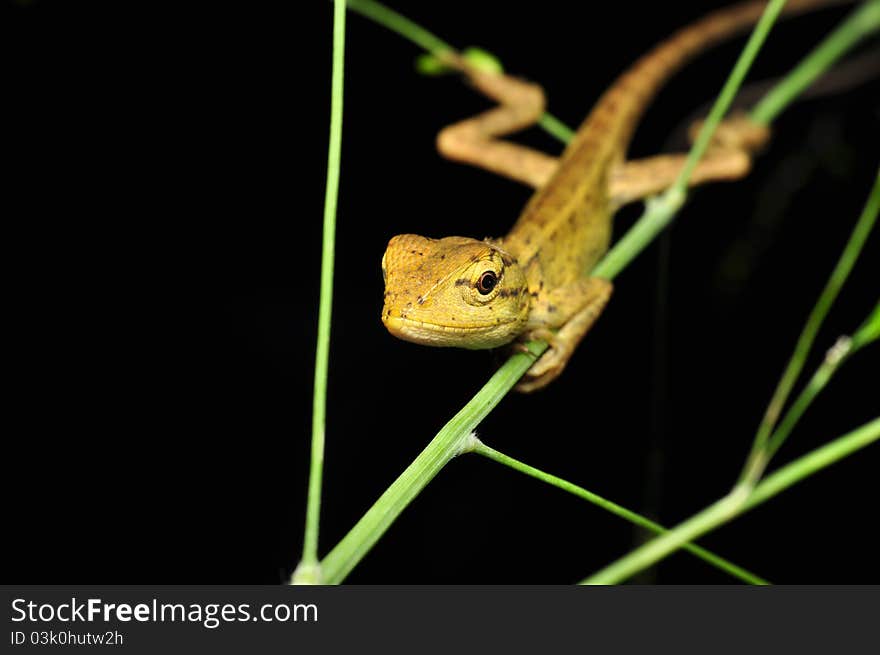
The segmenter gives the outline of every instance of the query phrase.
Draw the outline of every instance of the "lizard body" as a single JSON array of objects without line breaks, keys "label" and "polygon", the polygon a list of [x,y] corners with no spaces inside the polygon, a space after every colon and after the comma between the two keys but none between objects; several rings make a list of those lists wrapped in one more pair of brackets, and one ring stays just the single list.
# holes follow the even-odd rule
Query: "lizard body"
[{"label": "lizard body", "polygon": [[[602,95],[559,159],[493,138],[532,124],[544,110],[541,88],[511,77],[478,71],[454,56],[449,59],[485,94],[499,101],[502,106],[444,129],[437,141],[442,154],[527,182],[538,188],[509,233],[501,239],[481,241],[464,237],[430,239],[415,235],[398,235],[390,240],[382,261],[385,289],[382,319],[389,332],[403,339],[429,345],[492,349],[516,340],[545,339],[552,347],[533,365],[518,388],[525,392],[545,386],[558,375],[611,296],[611,283],[588,274],[609,247],[612,215],[619,205],[662,190],[675,178],[684,158],[668,156],[628,164],[623,159],[639,118],[663,83],[693,55],[752,26],[763,12],[765,2],[748,2],[715,12],[681,30],[638,60]],[[754,150],[766,139],[766,131],[743,120],[725,151],[718,147],[696,170],[692,183],[715,179],[736,179],[749,171],[749,150]],[[786,7],[786,13],[803,12],[828,0],[791,0]]]}]

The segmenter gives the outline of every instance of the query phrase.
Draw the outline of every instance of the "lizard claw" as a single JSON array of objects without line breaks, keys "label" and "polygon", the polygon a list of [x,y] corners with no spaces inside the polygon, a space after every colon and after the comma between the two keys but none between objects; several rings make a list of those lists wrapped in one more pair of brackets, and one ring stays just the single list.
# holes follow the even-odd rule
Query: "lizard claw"
[{"label": "lizard claw", "polygon": [[[558,377],[564,369],[567,360],[553,357],[553,351],[548,350],[526,373],[522,379],[515,387],[516,391],[523,393],[529,393],[545,387]],[[548,357],[550,361],[544,360]]]},{"label": "lizard claw", "polygon": [[556,378],[562,371],[572,353],[560,341],[557,337],[557,333],[547,328],[540,328],[529,333],[528,338],[532,340],[542,340],[548,343],[549,347],[526,372],[521,382],[516,385],[516,390],[523,393],[528,393],[544,387]]},{"label": "lizard claw", "polygon": [[514,353],[520,353],[532,355],[531,351],[528,348],[524,342],[518,341],[511,345],[511,351]]}]

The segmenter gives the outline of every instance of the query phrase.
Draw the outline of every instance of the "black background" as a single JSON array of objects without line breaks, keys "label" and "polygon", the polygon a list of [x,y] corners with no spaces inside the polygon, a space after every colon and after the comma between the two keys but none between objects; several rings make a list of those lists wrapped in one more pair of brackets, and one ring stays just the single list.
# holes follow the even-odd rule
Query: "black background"
[{"label": "black background", "polygon": [[[4,187],[12,419],[3,439],[8,582],[271,583],[284,580],[298,561],[304,517],[330,89],[331,5],[327,3],[37,3],[5,3],[0,21],[4,68]],[[728,491],[739,470],[756,426],[810,309],[850,233],[876,174],[880,141],[880,87],[876,80],[842,94],[801,102],[779,119],[774,140],[748,180],[699,190],[668,236],[643,254],[617,280],[616,297],[561,379],[539,395],[507,397],[478,431],[494,447],[673,525]],[[348,20],[342,179],[338,226],[321,552],[329,550],[493,370],[490,353],[422,348],[392,339],[378,321],[383,289],[379,262],[387,240],[399,232],[480,237],[505,233],[530,194],[524,187],[438,158],[433,135],[444,124],[489,106],[455,78],[425,79],[412,69],[417,47],[352,13]],[[471,456],[455,461],[418,497],[348,579],[351,583],[567,583],[579,579],[634,547],[640,535],[620,519],[496,464]],[[650,46],[717,3],[412,3],[394,6],[455,46],[479,45],[499,55],[508,70],[544,84],[552,112],[574,127],[615,75]],[[872,446],[705,538],[705,545],[777,583],[880,582],[873,534],[879,449]],[[877,346],[849,362],[804,418],[779,457],[780,464],[877,416]],[[741,39],[711,52],[671,81],[647,115],[630,151],[635,156],[686,147],[671,135],[716,93],[742,45]],[[874,233],[818,339],[808,372],[838,335],[854,331],[878,300],[878,236]],[[780,76],[846,11],[834,10],[777,26],[750,79]],[[640,581],[703,583],[730,579],[688,555],[678,553]],[[521,140],[557,152],[553,139],[531,129]],[[639,212],[632,208],[618,215],[618,235]]]}]

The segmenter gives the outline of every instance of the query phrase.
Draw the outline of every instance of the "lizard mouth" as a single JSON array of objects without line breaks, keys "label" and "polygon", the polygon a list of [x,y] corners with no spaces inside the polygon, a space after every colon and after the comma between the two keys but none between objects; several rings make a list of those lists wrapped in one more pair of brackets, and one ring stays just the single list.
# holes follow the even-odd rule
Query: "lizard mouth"
[{"label": "lizard mouth", "polygon": [[[499,326],[495,324],[489,325],[463,326],[432,323],[398,316],[387,316],[383,315],[382,319],[385,326],[391,334],[400,339],[424,345],[437,346],[449,346],[469,348],[483,348],[487,346],[478,338],[481,333],[486,333]],[[463,343],[460,335],[467,335],[471,338]]]}]

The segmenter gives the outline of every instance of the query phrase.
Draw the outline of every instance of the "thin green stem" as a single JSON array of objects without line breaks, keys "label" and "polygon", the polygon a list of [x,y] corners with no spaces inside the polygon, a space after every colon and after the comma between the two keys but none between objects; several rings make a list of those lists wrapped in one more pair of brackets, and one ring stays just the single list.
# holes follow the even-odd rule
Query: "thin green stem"
[{"label": "thin green stem", "polygon": [[407,18],[378,2],[371,0],[347,0],[347,6],[352,10],[368,18],[394,32],[429,52],[435,54],[445,51],[454,51],[454,48],[427,30]]},{"label": "thin green stem", "polygon": [[561,121],[549,113],[545,112],[538,121],[539,126],[549,134],[563,143],[567,144],[574,135],[574,131]]},{"label": "thin green stem", "polygon": [[500,401],[546,348],[545,344],[529,343],[529,353],[516,353],[501,367],[475,396],[448,422],[398,478],[388,488],[340,542],[323,560],[322,567],[325,583],[338,585],[365,555],[403,510],[448,462],[464,449],[473,430]]},{"label": "thin green stem", "polygon": [[317,555],[323,466],[325,442],[327,378],[332,305],[336,215],[340,173],[344,66],[345,24],[345,0],[336,0],[334,7],[330,129],[327,178],[324,209],[320,293],[313,398],[312,438],[305,532],[302,560],[293,577],[295,582],[316,582],[320,580]]},{"label": "thin green stem", "polygon": [[877,326],[880,321],[880,302],[870,316],[857,331],[852,338],[844,336],[839,338],[835,344],[827,353],[823,361],[804,388],[792,404],[769,439],[766,446],[766,460],[772,459],[794,428],[803,414],[815,398],[824,388],[843,363],[861,349],[880,337],[880,330]]},{"label": "thin green stem", "polygon": [[[486,445],[474,437],[471,451],[586,500],[630,522],[656,534],[668,532],[666,528],[657,523],[581,487],[531,466],[502,453]],[[770,582],[696,544],[686,543],[682,548],[710,564],[750,584],[765,585]]]},{"label": "thin green stem", "polygon": [[[446,51],[457,52],[453,47],[432,33],[407,18],[374,0],[347,0],[347,4],[350,9],[370,19],[414,43],[430,53],[436,55]],[[538,122],[539,126],[549,134],[563,143],[567,143],[573,134],[572,130],[561,121],[546,111]]]},{"label": "thin green stem", "polygon": [[739,485],[729,494],[689,519],[585,579],[581,584],[615,584],[650,566],[689,542],[764,502],[803,479],[880,439],[880,417],[801,457],[770,475],[755,487]]},{"label": "thin green stem", "polygon": [[822,363],[814,373],[805,387],[797,397],[788,410],[776,429],[768,440],[764,450],[764,460],[769,461],[776,453],[790,434],[802,416],[818,394],[822,391],[838,368],[848,356],[851,348],[851,340],[847,337],[841,337],[834,346],[828,352]]},{"label": "thin green stem", "polygon": [[760,477],[769,461],[766,445],[795,383],[802,370],[817,334],[822,324],[854,265],[875,223],[880,205],[880,173],[879,171],[867,202],[836,265],[809,316],[796,344],[795,349],[777,386],[760,424],[749,455],[739,481],[746,484],[754,484]]},{"label": "thin green stem", "polygon": [[800,481],[880,439],[880,418],[876,418],[870,422],[843,436],[801,457],[769,475],[754,488],[744,506],[744,511],[750,510]]},{"label": "thin green stem", "polygon": [[880,302],[875,306],[871,314],[859,328],[853,336],[853,349],[862,347],[880,338]]},{"label": "thin green stem", "polygon": [[614,244],[592,271],[593,275],[612,281],[629,263],[649,245],[672,220],[684,203],[685,194],[678,192],[671,194],[667,192],[660,196],[648,199],[642,214],[635,224]]},{"label": "thin green stem", "polygon": [[812,82],[864,38],[880,29],[880,0],[871,0],[858,7],[825,38],[820,45],[811,51],[785,78],[784,82],[779,84],[758,102],[750,112],[751,119],[764,125],[772,122],[794,98],[801,94]]}]

